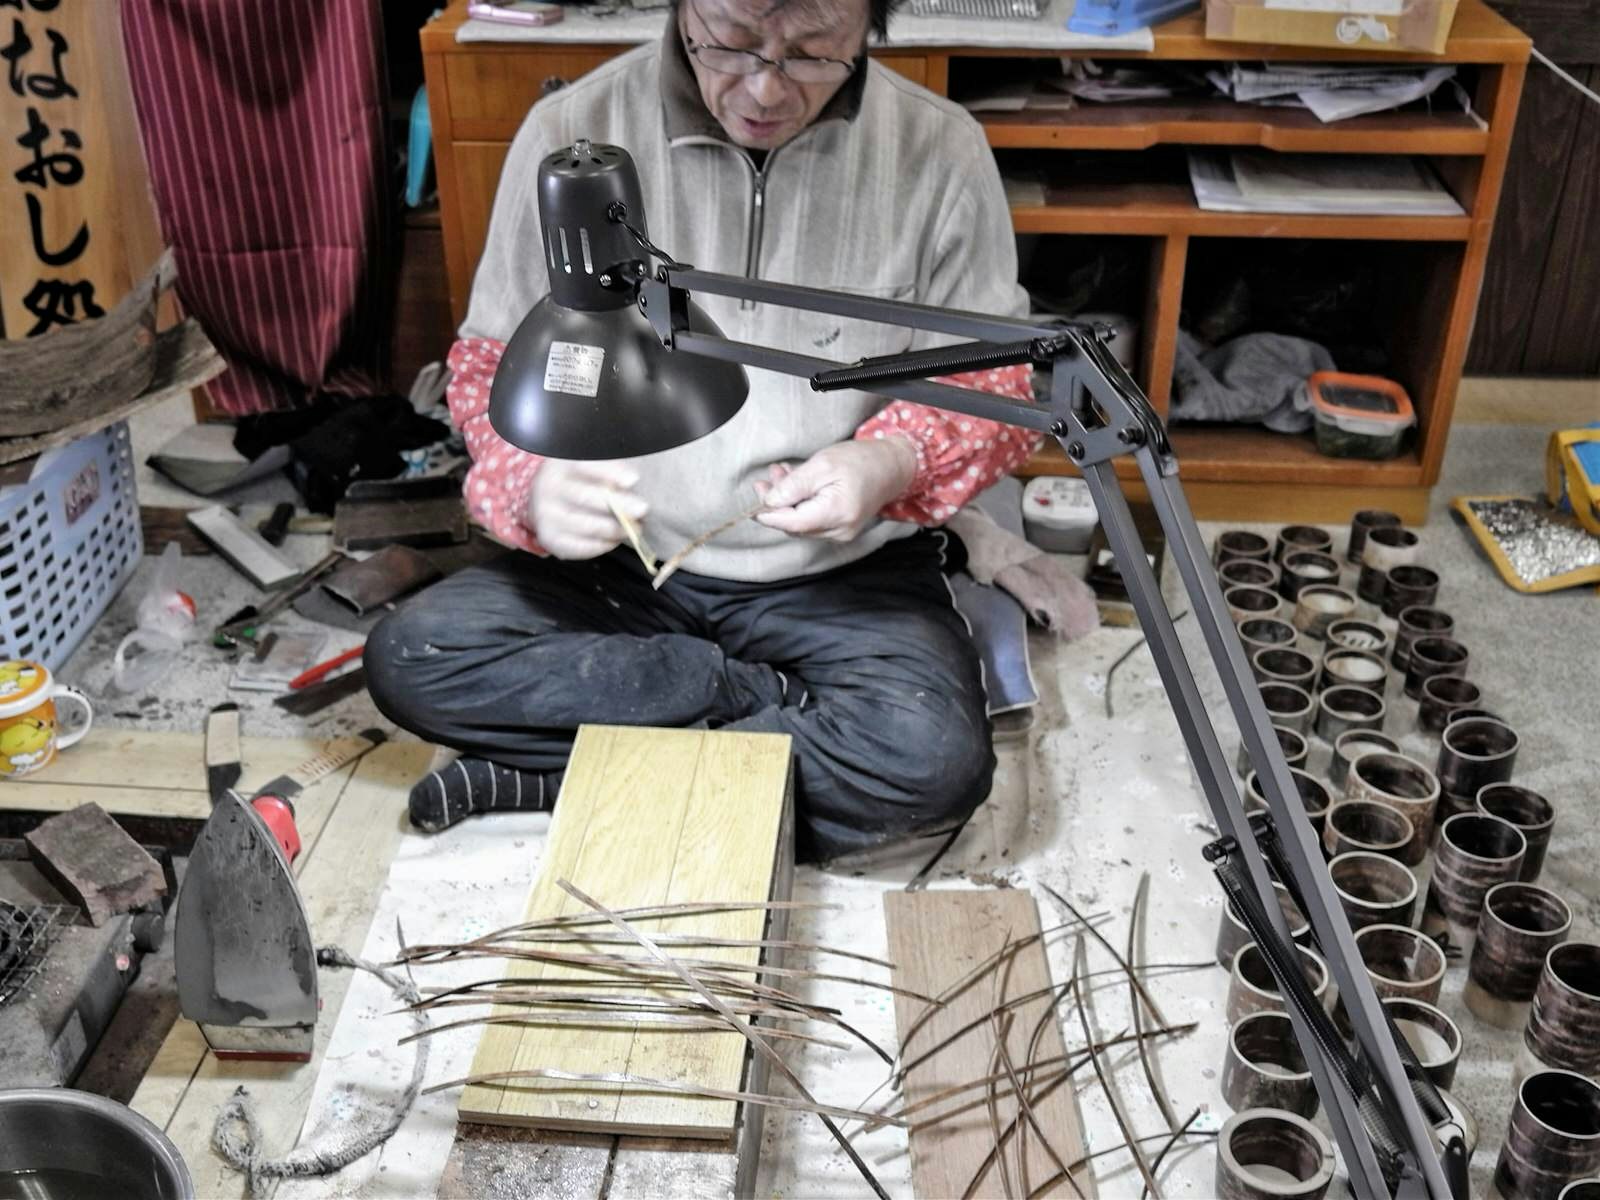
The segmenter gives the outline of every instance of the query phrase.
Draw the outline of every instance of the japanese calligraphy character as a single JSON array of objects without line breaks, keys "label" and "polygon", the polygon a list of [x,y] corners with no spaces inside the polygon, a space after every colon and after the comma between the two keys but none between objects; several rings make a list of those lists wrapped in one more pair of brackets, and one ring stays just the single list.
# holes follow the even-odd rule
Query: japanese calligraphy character
[{"label": "japanese calligraphy character", "polygon": [[60,0],[0,0],[0,8],[12,7],[21,10],[29,7],[34,11],[42,13],[52,11],[58,7]]},{"label": "japanese calligraphy character", "polygon": [[106,313],[95,301],[93,283],[89,281],[44,280],[40,278],[22,300],[24,307],[37,318],[36,324],[24,335],[29,337],[36,336],[58,325],[70,325],[82,318],[102,317]]},{"label": "japanese calligraphy character", "polygon": [[34,253],[40,261],[50,266],[65,266],[80,257],[89,242],[90,236],[87,222],[83,223],[63,249],[52,252],[45,247],[43,224],[44,211],[38,196],[28,192],[25,197],[28,210]]},{"label": "japanese calligraphy character", "polygon": [[78,92],[66,79],[61,59],[69,48],[66,38],[55,30],[46,28],[45,33],[51,47],[51,73],[38,72],[26,75],[23,71],[23,60],[33,48],[33,42],[19,18],[13,18],[11,43],[0,48],[0,57],[7,61],[9,86],[16,95],[23,96],[29,93],[42,99],[55,99],[78,96]]},{"label": "japanese calligraphy character", "polygon": [[82,150],[82,142],[76,131],[69,129],[58,130],[64,149],[47,155],[42,149],[51,135],[51,129],[41,118],[37,109],[30,106],[28,110],[28,130],[16,138],[17,143],[32,153],[32,161],[15,172],[14,177],[23,183],[39,187],[48,187],[51,182],[64,186],[74,186],[83,178],[82,159],[71,151]]}]

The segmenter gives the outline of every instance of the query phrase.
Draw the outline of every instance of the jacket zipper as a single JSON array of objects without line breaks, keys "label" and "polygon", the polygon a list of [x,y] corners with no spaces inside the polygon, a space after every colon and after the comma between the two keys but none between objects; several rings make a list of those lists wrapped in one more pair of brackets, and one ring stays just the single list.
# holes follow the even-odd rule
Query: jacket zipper
[{"label": "jacket zipper", "polygon": [[[753,188],[747,234],[747,255],[745,271],[746,278],[755,278],[758,272],[764,229],[764,196],[768,169],[777,150],[769,150],[762,166],[757,170],[749,154],[741,150],[741,155],[753,170]],[[747,299],[740,302],[740,309],[747,311],[755,308],[755,302]]]}]

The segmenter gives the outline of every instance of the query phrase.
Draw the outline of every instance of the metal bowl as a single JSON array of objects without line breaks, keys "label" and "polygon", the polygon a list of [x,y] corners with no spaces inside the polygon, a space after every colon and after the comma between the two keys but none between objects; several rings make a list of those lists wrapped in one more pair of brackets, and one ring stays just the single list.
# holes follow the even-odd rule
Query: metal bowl
[{"label": "metal bowl", "polygon": [[19,1172],[40,1172],[36,1179],[46,1196],[71,1188],[70,1193],[128,1196],[143,1200],[195,1200],[193,1181],[174,1144],[152,1123],[120,1103],[75,1089],[0,1089],[0,1177]]}]

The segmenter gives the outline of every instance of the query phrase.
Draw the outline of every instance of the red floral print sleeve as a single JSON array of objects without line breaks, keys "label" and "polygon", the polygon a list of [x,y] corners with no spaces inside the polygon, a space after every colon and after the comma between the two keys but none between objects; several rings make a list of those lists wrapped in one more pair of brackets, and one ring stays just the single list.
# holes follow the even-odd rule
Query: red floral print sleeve
[{"label": "red floral print sleeve", "polygon": [[465,478],[464,495],[471,518],[504,543],[535,553],[544,554],[525,521],[530,489],[543,458],[513,447],[491,428],[488,413],[491,383],[505,347],[503,342],[486,338],[460,338],[454,343],[447,360],[452,376],[445,393],[452,419],[462,434],[473,463]]},{"label": "red floral print sleeve", "polygon": [[[917,453],[917,471],[906,493],[881,511],[881,517],[924,525],[941,525],[970,499],[1022,464],[1039,444],[1040,435],[1002,423],[897,400],[863,423],[854,435],[859,439],[882,438],[891,434],[907,437]],[[944,382],[1032,402],[1031,368],[1024,365],[973,372],[942,378]]]}]

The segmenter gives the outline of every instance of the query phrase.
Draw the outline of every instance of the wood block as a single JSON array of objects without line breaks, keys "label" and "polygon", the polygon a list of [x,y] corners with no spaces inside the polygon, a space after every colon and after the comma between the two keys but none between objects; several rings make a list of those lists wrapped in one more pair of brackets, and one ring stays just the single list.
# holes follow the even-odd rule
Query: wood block
[{"label": "wood block", "polygon": [[[790,852],[780,835],[789,798],[789,738],[778,735],[588,726],[580,728],[526,914],[527,920],[589,911],[556,884],[565,878],[609,908],[697,901],[767,901],[776,873]],[[640,1028],[630,1023],[598,1029],[570,1026],[487,1026],[473,1063],[472,1074],[539,1067],[593,1074],[618,1073],[739,1089],[745,1073],[746,1044],[741,1035]],[[462,1121],[649,1136],[730,1140],[737,1126],[734,1102],[641,1090],[633,1085],[583,1085],[532,1078],[465,1088],[458,1110]],[[642,930],[761,939],[767,913],[746,911],[641,920]],[[564,965],[513,961],[503,974],[524,979],[590,978],[598,991],[609,991],[612,975]],[[688,950],[688,955],[753,966],[759,961],[757,948]],[[564,944],[569,951],[640,954],[644,952],[607,941]],[[641,995],[671,996],[674,992],[639,989]]]},{"label": "wood block", "polygon": [[97,927],[116,914],[137,909],[157,899],[167,890],[161,866],[98,805],[90,801],[42,822],[24,837],[35,865],[64,895],[82,907],[91,924]]},{"label": "wood block", "polygon": [[[1040,933],[1038,911],[1032,896],[1023,890],[886,892],[884,902],[889,959],[895,963],[895,985],[937,997],[1005,946]],[[955,1117],[910,1135],[914,1195],[925,1200],[961,1195],[996,1142],[987,1107],[982,1103]],[[1000,1002],[1001,969],[978,979],[913,1031],[926,1005],[901,994],[894,998],[902,1061],[912,1061],[970,1022],[987,1016]],[[996,1041],[994,1027],[985,1020],[908,1073],[901,1094],[908,1105],[948,1088],[982,1079],[1004,1068],[992,1062]],[[1032,1056],[1037,1060],[1057,1058],[1066,1052],[1049,995],[1008,1010],[1013,1016],[1006,1044],[1014,1067],[1020,1069],[1029,1058],[1029,1044],[1042,1019],[1043,1029]],[[1084,1154],[1081,1122],[1071,1084],[1030,1101],[1037,1120],[1061,1160],[1069,1165]],[[1004,995],[1014,998],[1052,986],[1044,946],[1036,942],[1015,952]],[[1059,1170],[1029,1128],[1026,1153],[1028,1188],[1036,1189]],[[996,1109],[1003,1130],[1020,1112],[1007,1084],[1000,1083]],[[1000,1171],[991,1164],[972,1196],[1003,1197]],[[984,1090],[972,1089],[920,1117],[985,1098]],[[1015,1191],[1022,1190],[1015,1165],[1018,1145],[1015,1132],[1005,1143]],[[1096,1196],[1092,1174],[1085,1166],[1073,1174],[1083,1196]],[[1041,1195],[1074,1195],[1064,1177]]]}]

